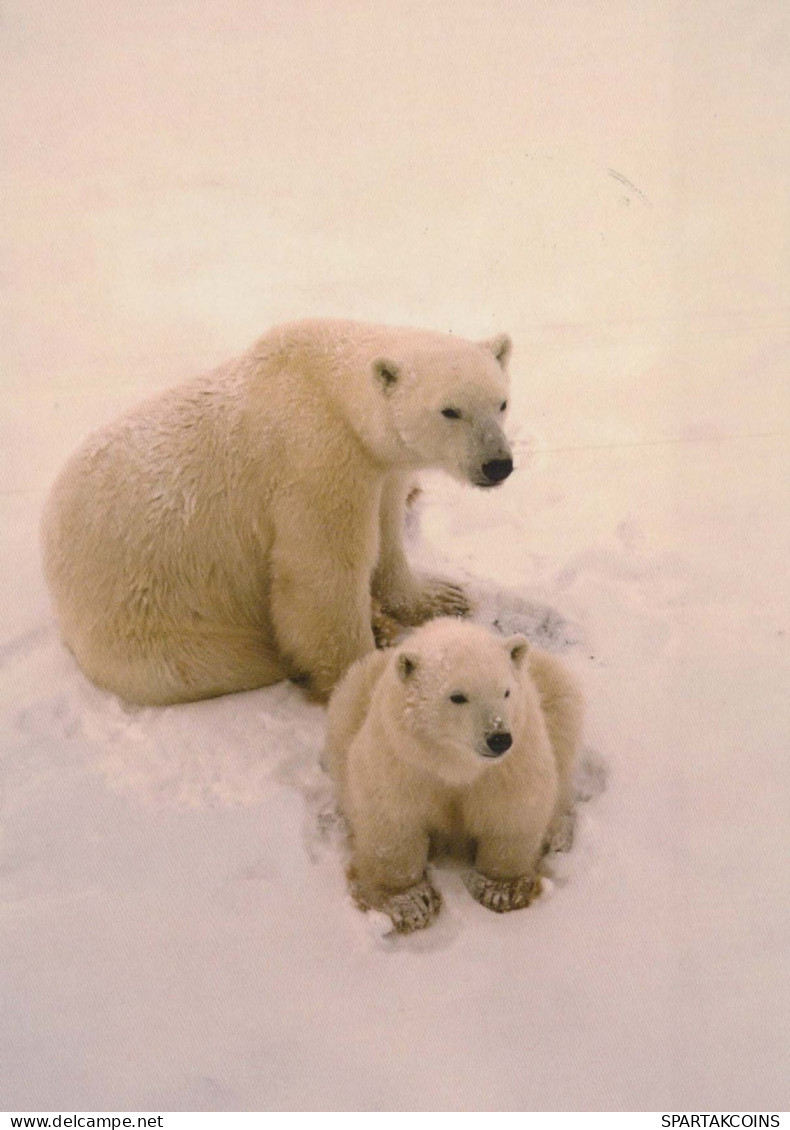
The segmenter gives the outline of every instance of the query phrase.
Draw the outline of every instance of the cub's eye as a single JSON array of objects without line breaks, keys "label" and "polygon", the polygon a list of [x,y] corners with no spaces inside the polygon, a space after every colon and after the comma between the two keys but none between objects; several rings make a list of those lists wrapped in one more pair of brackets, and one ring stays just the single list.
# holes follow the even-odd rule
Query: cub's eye
[{"label": "cub's eye", "polygon": [[507,408],[507,400],[504,400],[500,405],[500,412],[504,412]]},{"label": "cub's eye", "polygon": [[451,695],[449,700],[455,704],[461,704],[469,702],[467,696],[462,693],[458,692]]},{"label": "cub's eye", "polygon": [[441,414],[445,417],[449,419],[461,419],[461,412],[457,409],[450,407],[442,409]]},{"label": "cub's eye", "polygon": [[506,689],[505,693],[504,694],[504,698],[508,698],[510,695],[510,689]]}]

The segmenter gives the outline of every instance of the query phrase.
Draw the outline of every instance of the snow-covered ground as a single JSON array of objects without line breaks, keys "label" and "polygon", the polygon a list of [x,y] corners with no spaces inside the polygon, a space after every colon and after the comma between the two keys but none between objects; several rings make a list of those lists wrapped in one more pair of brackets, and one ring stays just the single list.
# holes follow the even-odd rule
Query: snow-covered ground
[{"label": "snow-covered ground", "polygon": [[[784,0],[617,2],[238,0],[8,0],[2,20],[3,275],[0,425],[2,781],[0,1106],[13,1110],[274,1110],[787,1109],[790,1072],[789,742],[790,324],[790,29]],[[606,787],[582,806],[574,851],[553,861],[553,891],[526,911],[499,917],[473,903],[452,870],[437,873],[446,901],[437,923],[420,935],[394,939],[349,903],[341,839],[318,763],[324,715],[288,684],[182,708],[131,710],[87,684],[56,639],[39,565],[36,524],[49,482],[84,434],[136,400],[239,351],[274,322],[322,314],[428,326],[472,337],[506,329],[514,336],[512,429],[519,471],[493,496],[429,478],[412,551],[418,561],[468,581],[485,620],[529,629],[561,650],[587,691],[589,760],[606,766]]]}]

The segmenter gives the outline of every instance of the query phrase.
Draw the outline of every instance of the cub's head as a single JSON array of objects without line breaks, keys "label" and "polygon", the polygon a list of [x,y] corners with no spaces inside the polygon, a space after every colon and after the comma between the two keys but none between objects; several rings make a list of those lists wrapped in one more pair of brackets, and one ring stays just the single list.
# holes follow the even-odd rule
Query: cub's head
[{"label": "cub's head", "polygon": [[430,622],[411,636],[396,652],[393,659],[403,716],[397,721],[413,740],[403,744],[406,757],[452,786],[469,782],[485,769],[508,755],[518,723],[521,704],[518,672],[528,651],[528,642],[522,635],[501,638],[480,627],[455,619],[441,619]]},{"label": "cub's head", "polygon": [[398,457],[402,464],[414,469],[441,468],[461,481],[488,488],[501,484],[513,470],[512,454],[503,429],[508,406],[509,384],[507,365],[511,351],[510,338],[504,334],[478,344],[446,335],[422,333],[412,341],[392,342],[393,356],[379,356],[372,362],[371,377],[383,404],[388,427],[398,446]]}]

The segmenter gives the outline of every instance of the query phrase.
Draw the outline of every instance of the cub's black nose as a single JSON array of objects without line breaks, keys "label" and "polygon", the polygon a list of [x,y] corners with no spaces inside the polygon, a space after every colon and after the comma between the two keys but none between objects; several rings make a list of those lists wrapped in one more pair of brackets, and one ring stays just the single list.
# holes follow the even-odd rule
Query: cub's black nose
[{"label": "cub's black nose", "polygon": [[507,751],[512,746],[512,735],[508,732],[497,732],[487,736],[486,743],[489,749],[494,756],[499,756]]},{"label": "cub's black nose", "polygon": [[489,461],[482,465],[482,470],[485,477],[491,484],[502,482],[509,476],[513,469],[513,463],[511,458],[497,459]]}]

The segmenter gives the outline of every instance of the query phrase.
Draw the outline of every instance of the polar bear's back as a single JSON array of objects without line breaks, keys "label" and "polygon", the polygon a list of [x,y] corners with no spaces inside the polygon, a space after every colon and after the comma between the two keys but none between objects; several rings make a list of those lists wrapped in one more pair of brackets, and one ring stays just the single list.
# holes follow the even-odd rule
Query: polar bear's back
[{"label": "polar bear's back", "polygon": [[[234,383],[211,376],[193,381],[151,399],[89,437],[67,463],[55,483],[43,515],[42,534],[45,569],[58,603],[64,590],[81,589],[86,583],[100,599],[106,583],[143,583],[139,572],[152,569],[152,554],[164,568],[186,566],[191,543],[206,545],[216,541],[224,507],[206,509],[205,499],[232,499],[243,475],[243,468],[235,468],[231,453],[239,448],[238,436],[243,426],[239,392],[227,395]],[[203,529],[204,518],[210,520],[211,529]]]},{"label": "polar bear's back", "polygon": [[[282,677],[258,643],[267,627],[260,598],[260,574],[267,531],[255,522],[254,498],[259,507],[267,485],[244,458],[246,378],[243,367],[237,362],[146,401],[89,437],[67,463],[54,485],[42,516],[42,559],[62,635],[85,671],[97,684],[115,689],[130,701],[175,701],[192,696],[179,672],[188,670],[201,696],[221,691],[227,671],[201,674],[206,639],[214,637],[216,654],[249,653],[251,677]],[[179,651],[175,665],[166,657]],[[204,642],[196,643],[198,626]]]},{"label": "polar bear's back", "polygon": [[529,676],[537,689],[548,734],[558,766],[561,780],[565,780],[570,774],[580,742],[583,717],[583,699],[577,684],[561,662],[552,655],[538,648],[532,647],[527,655]]}]

